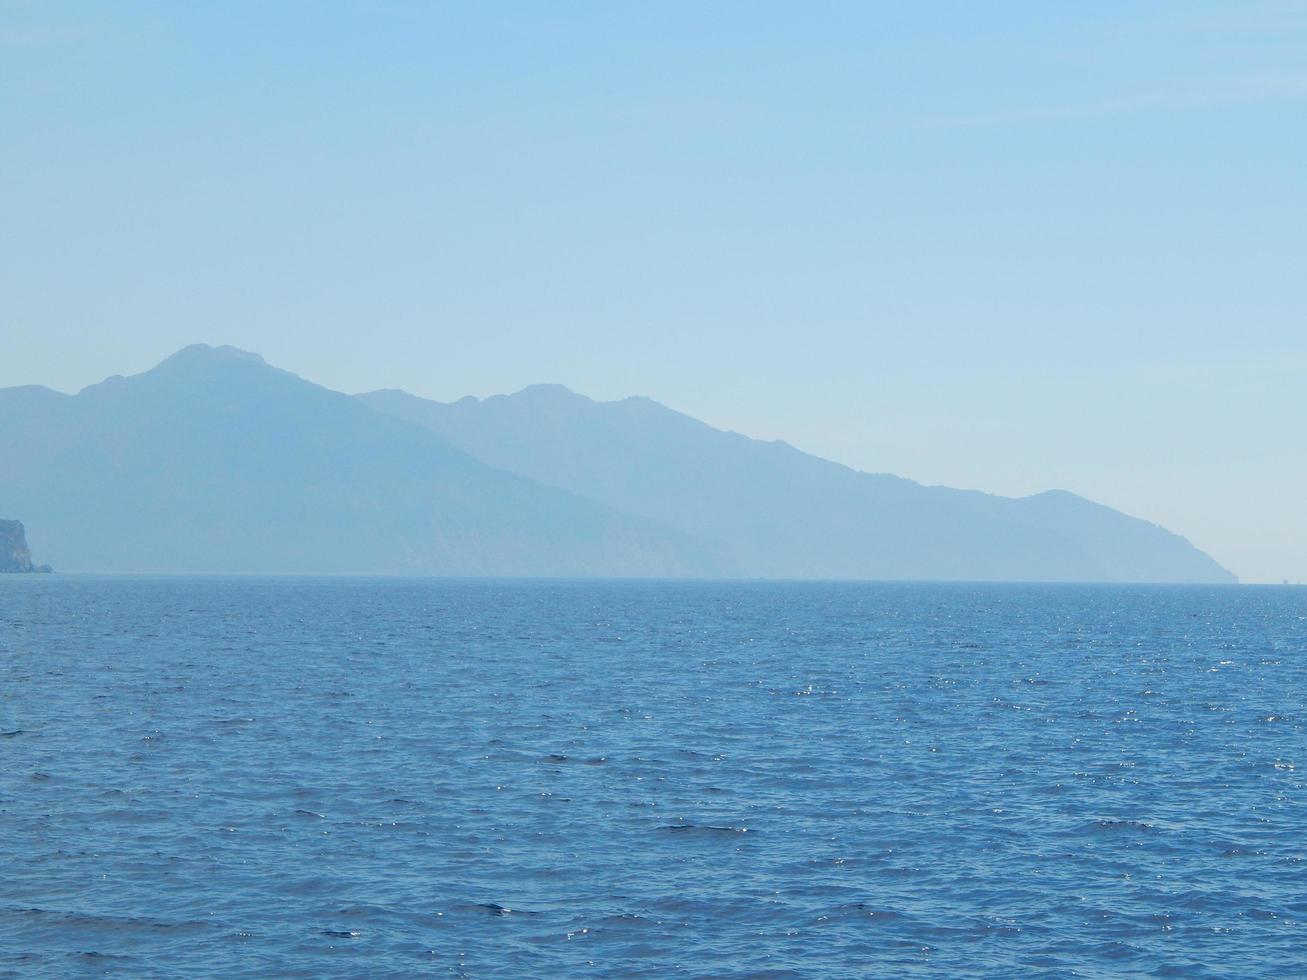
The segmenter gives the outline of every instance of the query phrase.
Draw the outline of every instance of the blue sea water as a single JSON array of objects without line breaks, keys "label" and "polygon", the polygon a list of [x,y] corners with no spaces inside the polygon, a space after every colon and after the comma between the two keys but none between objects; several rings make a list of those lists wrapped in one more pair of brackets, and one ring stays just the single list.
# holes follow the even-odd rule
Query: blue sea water
[{"label": "blue sea water", "polygon": [[729,584],[7,576],[0,586],[0,974],[28,976],[833,976],[1307,976],[1307,591],[1296,589],[864,584]]}]

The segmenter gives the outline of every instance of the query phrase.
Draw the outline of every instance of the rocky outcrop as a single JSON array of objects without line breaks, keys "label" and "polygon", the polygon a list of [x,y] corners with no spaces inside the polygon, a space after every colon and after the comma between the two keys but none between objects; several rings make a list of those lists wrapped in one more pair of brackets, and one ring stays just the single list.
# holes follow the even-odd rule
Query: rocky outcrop
[{"label": "rocky outcrop", "polygon": [[33,565],[25,536],[25,528],[21,522],[10,520],[0,520],[0,573],[26,573],[41,572],[48,573],[53,570],[47,565]]}]

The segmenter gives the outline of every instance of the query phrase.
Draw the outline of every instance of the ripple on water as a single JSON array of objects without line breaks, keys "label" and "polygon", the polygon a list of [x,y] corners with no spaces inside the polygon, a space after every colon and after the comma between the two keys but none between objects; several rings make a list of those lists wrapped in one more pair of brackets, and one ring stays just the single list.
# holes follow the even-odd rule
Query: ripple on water
[{"label": "ripple on water", "polygon": [[228,975],[733,976],[1298,975],[1307,910],[1307,791],[1301,768],[1307,710],[1307,594],[1300,590],[728,583],[471,582],[285,579],[144,579],[59,576],[43,583],[0,583],[0,974],[223,977]]}]

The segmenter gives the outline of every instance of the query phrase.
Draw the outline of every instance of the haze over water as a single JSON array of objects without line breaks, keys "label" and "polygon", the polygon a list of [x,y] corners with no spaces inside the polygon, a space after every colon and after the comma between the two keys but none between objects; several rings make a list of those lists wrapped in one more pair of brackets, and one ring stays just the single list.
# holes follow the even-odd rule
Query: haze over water
[{"label": "haze over water", "polygon": [[0,579],[0,970],[35,975],[637,975],[1011,975],[1022,972],[1212,976],[1283,975],[1301,969],[1307,902],[1303,727],[1307,712],[1307,593],[1296,588],[149,578],[53,577]]}]

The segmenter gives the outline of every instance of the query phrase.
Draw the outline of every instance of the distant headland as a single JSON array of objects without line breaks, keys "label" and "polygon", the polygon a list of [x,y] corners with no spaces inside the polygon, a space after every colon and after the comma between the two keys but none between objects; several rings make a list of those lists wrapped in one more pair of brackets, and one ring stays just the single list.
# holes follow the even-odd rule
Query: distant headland
[{"label": "distant headland", "polygon": [[27,545],[24,525],[20,521],[0,519],[0,573],[49,573],[53,571],[49,565],[34,565]]},{"label": "distant headland", "polygon": [[236,348],[195,345],[135,377],[111,377],[72,396],[35,386],[0,389],[0,456],[22,462],[0,471],[0,502],[41,529],[41,554],[65,570],[119,572],[369,574],[485,576],[1221,583],[1236,581],[1230,572],[1178,534],[1062,490],[1014,498],[916,483],[890,474],[861,472],[783,444],[719,430],[644,397],[600,403],[556,385],[534,386],[512,395],[436,404],[395,390],[353,396],[321,387]]}]

